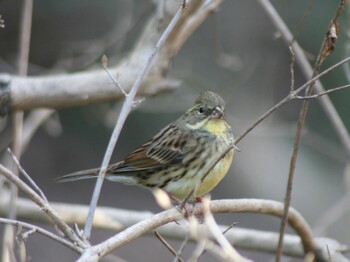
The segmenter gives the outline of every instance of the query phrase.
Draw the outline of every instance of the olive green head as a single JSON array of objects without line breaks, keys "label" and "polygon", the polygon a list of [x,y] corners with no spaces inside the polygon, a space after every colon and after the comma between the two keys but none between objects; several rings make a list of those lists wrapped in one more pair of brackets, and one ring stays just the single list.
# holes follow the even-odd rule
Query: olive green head
[{"label": "olive green head", "polygon": [[191,126],[195,126],[200,123],[204,123],[210,120],[215,119],[223,119],[224,117],[225,102],[219,95],[215,93],[210,91],[206,91],[199,96],[195,101],[192,107],[183,115],[182,120],[186,122],[187,125]]}]

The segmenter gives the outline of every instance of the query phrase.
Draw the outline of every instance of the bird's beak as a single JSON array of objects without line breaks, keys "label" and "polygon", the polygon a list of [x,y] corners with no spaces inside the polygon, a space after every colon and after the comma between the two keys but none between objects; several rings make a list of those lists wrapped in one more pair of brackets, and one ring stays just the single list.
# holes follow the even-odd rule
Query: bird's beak
[{"label": "bird's beak", "polygon": [[216,119],[221,118],[223,118],[224,114],[223,110],[219,107],[215,107],[212,113],[212,118]]}]

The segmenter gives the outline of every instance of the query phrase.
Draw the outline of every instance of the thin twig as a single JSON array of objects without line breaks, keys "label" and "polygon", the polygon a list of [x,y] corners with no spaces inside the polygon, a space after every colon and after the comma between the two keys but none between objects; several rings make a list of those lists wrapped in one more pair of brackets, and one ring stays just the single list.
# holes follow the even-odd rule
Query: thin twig
[{"label": "thin twig", "polygon": [[74,251],[75,251],[81,254],[83,249],[77,245],[76,245],[65,239],[56,235],[51,232],[37,226],[28,223],[10,219],[2,218],[0,216],[0,223],[12,225],[17,227],[20,226],[28,229],[32,231],[30,232],[22,234],[24,238],[27,238],[29,233],[33,232],[37,232],[58,242],[68,247]]},{"label": "thin twig", "polygon": [[[18,75],[22,76],[27,76],[30,45],[30,41],[32,21],[33,0],[29,0],[23,2],[21,13],[21,20],[19,39]],[[13,131],[12,144],[11,146],[14,153],[17,158],[20,159],[22,147],[23,125],[23,111],[16,111],[12,116],[13,126],[12,124]],[[15,253],[14,244],[15,235],[12,226],[6,224],[3,240],[4,246],[2,254],[3,260],[5,262],[10,260],[6,251],[13,250],[13,253]],[[18,188],[13,184],[11,184],[11,195],[8,212],[8,219],[16,219],[16,208],[15,208],[18,197]],[[18,176],[18,170],[15,166],[13,169],[14,174]]]},{"label": "thin twig", "polygon": [[14,154],[12,152],[10,148],[8,148],[8,151],[13,160],[17,166],[19,170],[33,187],[40,195],[42,199],[44,199],[48,204],[48,201],[45,195],[41,189],[39,188],[35,182],[23,168],[20,164],[18,160]]},{"label": "thin twig", "polygon": [[305,83],[287,96],[274,106],[267,111],[261,116],[253,123],[240,135],[235,139],[235,144],[237,144],[253,129],[271,114],[284,105],[290,101],[294,99],[296,99],[297,94],[298,94],[304,90],[312,83],[313,83],[318,80],[325,75],[334,70],[340,66],[350,61],[350,56],[349,56],[325,70],[321,73],[316,76],[315,76],[310,80]]},{"label": "thin twig", "polygon": [[298,88],[298,89],[291,93],[278,103],[267,111],[261,116],[250,126],[240,135],[238,137],[235,141],[236,144],[238,144],[253,128],[259,124],[271,114],[285,104],[291,100],[296,98],[296,95],[306,89],[309,85],[335,69],[344,64],[350,61],[350,56],[349,56],[325,70],[321,73],[311,79]]},{"label": "thin twig", "polygon": [[[296,58],[296,62],[299,66],[306,79],[309,79],[313,77],[313,70],[310,64],[308,59],[305,54],[304,51],[296,41],[293,41],[294,37],[271,3],[267,0],[258,0],[257,2],[260,4],[268,16],[271,20],[274,26],[277,28],[285,42],[288,46],[292,46],[295,53]],[[350,157],[350,137],[346,127],[343,122],[329,97],[327,96],[322,96],[319,101],[321,106],[325,112],[329,119],[335,131],[347,152],[348,157]],[[317,92],[323,92],[325,91],[320,81],[315,81],[315,88]]]},{"label": "thin twig", "polygon": [[125,91],[120,85],[111,73],[108,68],[108,59],[106,55],[103,55],[101,61],[102,61],[102,65],[104,69],[108,75],[111,79],[115,86],[119,88],[122,93],[123,93],[125,97],[127,97],[127,93]]},{"label": "thin twig", "polygon": [[330,89],[324,92],[318,93],[314,95],[304,96],[296,96],[296,99],[302,99],[300,100],[309,99],[315,99],[320,97],[324,95],[325,95],[338,91],[345,89],[346,89],[350,88],[350,85],[346,85],[339,87]]},{"label": "thin twig", "polygon": [[180,261],[178,262],[183,262],[183,260],[178,254],[172,246],[162,237],[158,231],[154,231],[155,235],[166,248],[175,256],[174,262]]},{"label": "thin twig", "polygon": [[294,90],[295,81],[294,72],[295,60],[295,56],[292,46],[289,46],[290,53],[291,55],[290,70],[291,76],[291,80],[290,91],[293,92]]},{"label": "thin twig", "polygon": [[116,143],[119,137],[119,135],[127,117],[131,110],[133,106],[133,102],[136,94],[140,86],[141,82],[143,78],[146,74],[155,56],[164,44],[173,29],[180,18],[181,17],[183,8],[180,8],[175,15],[156,44],[151,53],[146,63],[137,77],[129,93],[124,102],[119,116],[111,137],[108,147],[106,151],[96,183],[94,191],[92,198],[88,215],[84,229],[84,233],[85,237],[89,239],[91,234],[92,224],[93,219],[98,200],[102,186],[106,171],[108,165]]},{"label": "thin twig", "polygon": [[309,0],[308,3],[308,5],[305,10],[301,19],[298,19],[299,21],[297,25],[295,27],[293,31],[293,38],[291,42],[291,43],[294,42],[303,27],[304,24],[307,17],[311,12],[312,9],[314,5],[315,0]]},{"label": "thin twig", "polygon": [[177,254],[176,257],[175,257],[173,262],[179,261],[177,260],[181,258],[181,255],[183,251],[189,240],[189,235],[186,235],[185,239],[183,240],[181,245],[178,251],[177,250]]},{"label": "thin twig", "polygon": [[233,228],[233,227],[237,225],[237,222],[235,222],[233,223],[226,228],[222,233],[223,234],[227,233],[227,232]]},{"label": "thin twig", "polygon": [[[292,193],[296,164],[297,159],[302,136],[302,131],[304,127],[309,105],[310,100],[304,100],[300,113],[298,121],[294,144],[290,162],[290,166],[285,196],[284,203],[284,212],[283,216],[281,220],[280,233],[278,245],[276,253],[276,262],[280,262],[282,257],[283,249],[283,240],[287,225],[287,221],[288,213],[292,197]],[[337,20],[341,12],[344,8],[345,2],[341,0],[338,6],[336,13],[329,26],[317,59],[314,68],[313,77],[319,74],[322,65],[326,57],[328,57],[332,52],[334,48],[335,40],[330,44],[329,41],[329,30],[333,27]],[[314,82],[311,82],[306,91],[307,97],[311,94],[314,88]]]},{"label": "thin twig", "polygon": [[72,229],[65,223],[54,209],[43,199],[31,188],[4,166],[0,164],[0,173],[6,178],[14,184],[25,193],[26,193],[29,198],[40,207],[65,235],[72,241],[76,243],[81,247],[85,248],[89,246],[89,243],[80,239],[76,234],[73,229]]}]

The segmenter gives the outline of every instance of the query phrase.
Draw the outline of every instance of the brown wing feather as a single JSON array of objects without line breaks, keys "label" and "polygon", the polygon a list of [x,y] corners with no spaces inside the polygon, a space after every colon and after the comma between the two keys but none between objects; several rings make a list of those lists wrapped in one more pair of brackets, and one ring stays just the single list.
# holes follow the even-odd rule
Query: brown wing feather
[{"label": "brown wing feather", "polygon": [[180,132],[173,125],[169,125],[161,131],[151,140],[150,140],[135,150],[130,154],[118,165],[111,167],[108,171],[113,174],[122,173],[134,172],[159,168],[166,165],[172,165],[177,163],[182,160],[185,153],[184,147],[187,139],[188,134],[184,134],[184,132]]}]

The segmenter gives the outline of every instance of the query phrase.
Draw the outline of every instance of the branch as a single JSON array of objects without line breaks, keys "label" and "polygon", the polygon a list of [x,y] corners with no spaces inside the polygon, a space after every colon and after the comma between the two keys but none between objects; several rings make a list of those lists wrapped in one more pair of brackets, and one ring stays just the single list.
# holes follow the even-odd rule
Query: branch
[{"label": "branch", "polygon": [[224,235],[214,219],[210,209],[210,200],[209,198],[205,198],[203,199],[204,217],[204,222],[207,227],[209,231],[221,247],[220,253],[226,257],[227,257],[227,261],[247,262],[252,261],[241,256],[233,246],[232,246]]},{"label": "branch", "polygon": [[67,240],[52,233],[44,229],[34,225],[27,223],[19,221],[3,218],[0,217],[0,223],[11,225],[18,227],[23,227],[34,231],[54,240],[55,241],[62,244],[79,253],[82,253],[82,248],[72,243]]},{"label": "branch", "polygon": [[[283,246],[284,234],[285,234],[288,217],[288,214],[291,202],[292,196],[293,183],[295,174],[296,164],[300,145],[302,136],[302,131],[304,127],[309,105],[310,100],[304,100],[300,113],[298,120],[297,128],[293,147],[293,151],[291,156],[290,165],[286,190],[284,201],[284,211],[283,216],[281,220],[280,233],[278,246],[276,254],[276,262],[282,261],[281,260]],[[314,77],[320,73],[320,69],[324,61],[328,56],[332,54],[337,37],[337,20],[344,8],[345,3],[344,0],[340,0],[336,13],[333,18],[327,30],[327,32],[323,42],[316,61],[315,64],[312,77]],[[311,95],[315,86],[315,82],[311,82],[306,91],[307,96]]]},{"label": "branch", "polygon": [[[32,20],[33,4],[33,0],[30,0],[23,2],[21,13],[22,20],[20,25],[19,38],[19,46],[18,69],[18,74],[21,76],[26,77],[28,69],[28,65],[30,46],[31,32]],[[23,125],[23,115],[24,115],[22,111],[15,111],[12,116],[12,144],[11,146],[14,154],[19,160],[21,155],[22,149]],[[11,225],[7,224],[4,229],[2,254],[3,262],[11,261],[9,252],[15,253],[15,236],[14,229]],[[16,219],[16,210],[15,208],[18,197],[18,191],[17,187],[13,184],[11,184],[10,187],[11,198],[9,203],[8,219]],[[18,176],[19,172],[17,167],[14,166],[13,173]]]},{"label": "branch", "polygon": [[[303,50],[300,46],[297,41],[294,40],[294,37],[288,28],[274,8],[272,4],[267,0],[258,0],[258,2],[262,7],[268,16],[271,20],[273,24],[278,30],[281,34],[283,39],[289,47],[291,46],[295,54],[296,62],[299,66],[306,79],[309,79],[313,77],[313,69],[308,60]],[[322,107],[329,119],[339,138],[347,152],[348,158],[350,155],[350,137],[346,128],[344,124],[331,101],[328,96],[322,96],[319,101]],[[325,91],[323,86],[319,80],[314,83],[316,92],[320,93]]]},{"label": "branch", "polygon": [[[127,95],[111,137],[110,141],[103,160],[96,183],[92,198],[88,215],[86,223],[84,229],[84,233],[85,237],[90,238],[94,214],[102,186],[103,182],[114,148],[126,119],[130,112],[133,106],[135,96],[141,84],[142,80],[148,71],[156,55],[163,46],[166,41],[177,23],[182,15],[184,9],[180,8],[171,21],[152,50],[150,55],[143,66],[142,70],[139,72],[129,94]],[[124,89],[119,88],[120,91]]]},{"label": "branch", "polygon": [[[174,208],[169,210],[159,213],[136,224],[129,227],[123,231],[99,244],[86,249],[79,261],[96,261],[133,240],[165,224],[175,221],[180,221],[183,217],[176,208]],[[275,201],[252,199],[241,199],[239,200],[222,200],[212,201],[210,206],[213,213],[240,212],[250,212],[262,214],[267,214],[281,217],[283,213],[283,204]],[[302,239],[302,243],[306,253],[315,251],[315,247],[310,228],[300,214],[295,210],[291,208],[288,217],[289,223]],[[192,214],[197,215],[202,214],[202,206],[198,204]],[[322,254],[317,250],[316,255],[321,256]]]},{"label": "branch", "polygon": [[14,174],[9,170],[0,164],[0,174],[7,178],[10,182],[14,184],[25,193],[26,193],[31,200],[39,206],[41,207],[41,211],[44,211],[48,216],[66,236],[76,243],[81,247],[87,247],[88,243],[81,240],[73,230],[65,223],[54,209],[32,189],[21,180]]},{"label": "branch", "polygon": [[[54,108],[58,108],[110,101],[122,98],[123,96],[122,92],[115,87],[103,69],[69,74],[31,77],[26,78],[5,74],[0,75],[0,114],[5,114],[16,109],[27,110],[40,107]],[[180,50],[182,46],[194,31],[204,20],[213,11],[220,5],[221,0],[213,0],[207,1],[195,0],[187,5],[181,22],[171,34],[162,51],[158,53],[150,67],[148,74],[142,81],[138,95],[143,96],[149,96],[166,91],[171,91],[178,87],[179,83],[169,82],[164,79],[164,75],[168,70],[173,56]],[[141,36],[133,49],[127,57],[121,61],[115,66],[109,69],[112,75],[119,75],[118,81],[125,91],[129,92],[134,81],[152,52],[153,48],[173,16],[177,10],[178,5],[169,1],[165,1],[164,16],[160,18],[155,13],[149,20],[145,26]],[[162,19],[161,24],[158,19]]]},{"label": "branch", "polygon": [[48,201],[44,193],[43,192],[35,182],[28,174],[20,164],[18,159],[16,157],[9,148],[8,151],[16,165],[18,169],[23,175],[31,185],[39,194],[44,201],[48,203]]},{"label": "branch", "polygon": [[336,92],[341,90],[350,88],[350,85],[346,85],[339,87],[330,89],[326,91],[313,95],[305,96],[298,96],[295,98],[303,100],[306,99],[315,99],[325,95],[327,95],[331,93]]},{"label": "branch", "polygon": [[325,70],[321,73],[314,77],[310,80],[305,83],[294,91],[289,93],[289,95],[287,96],[267,111],[261,116],[253,123],[240,135],[235,139],[235,144],[237,144],[251,131],[259,124],[270,115],[284,105],[294,99],[298,99],[297,95],[306,89],[310,84],[315,83],[322,77],[332,71],[344,64],[350,61],[350,57],[348,57],[344,59]]},{"label": "branch", "polygon": [[[151,212],[146,211],[142,212],[106,207],[97,207],[93,227],[97,229],[113,230],[118,231],[131,226],[154,216]],[[279,234],[271,232],[240,228],[235,225],[234,230],[225,233],[225,237],[238,248],[263,252],[274,253],[276,249]],[[84,205],[51,202],[50,204],[67,224],[72,224],[76,223],[80,226],[84,225],[86,216],[88,212],[88,206]],[[52,223],[37,207],[32,201],[26,199],[20,198],[17,205],[18,218],[22,220],[31,221],[38,223]],[[159,228],[157,230],[162,236],[183,241],[188,236],[188,229],[185,225],[181,224],[170,223]],[[327,255],[326,244],[330,248],[333,258],[342,257],[340,252],[347,247],[331,239],[314,238],[315,250],[321,250],[323,254]],[[304,257],[304,251],[299,237],[286,234],[285,238],[283,251],[285,255],[296,257]],[[237,200],[217,200],[212,202],[220,203],[222,201],[229,201],[233,204],[226,210],[220,210],[224,213],[235,212],[246,212],[240,206],[245,205],[245,199],[239,199]],[[0,215],[5,214],[5,208],[9,196],[0,191]],[[220,226],[223,232],[228,226]],[[216,205],[211,204],[212,212],[215,213],[213,209]],[[150,231],[146,233],[153,235],[153,231]],[[282,203],[281,208],[278,212],[282,213]],[[246,201],[254,201],[252,198]],[[258,214],[260,208],[256,208]],[[193,241],[193,237],[188,240]],[[348,261],[343,259],[338,261]],[[239,201],[243,204],[238,205]],[[257,200],[262,202],[264,200]]]}]

